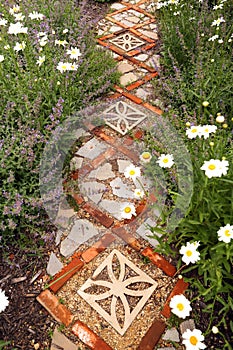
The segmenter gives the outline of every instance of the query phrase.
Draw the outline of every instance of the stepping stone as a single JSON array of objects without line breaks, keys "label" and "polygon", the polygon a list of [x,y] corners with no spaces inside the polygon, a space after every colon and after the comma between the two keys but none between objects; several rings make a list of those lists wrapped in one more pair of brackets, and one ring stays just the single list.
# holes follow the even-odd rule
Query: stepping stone
[{"label": "stepping stone", "polygon": [[113,9],[118,10],[124,8],[125,6],[120,3],[116,3],[112,4],[110,8]]},{"label": "stepping stone", "polygon": [[125,86],[131,83],[136,81],[137,79],[138,81],[138,77],[132,72],[128,72],[130,73],[127,73],[120,77],[120,84],[124,86]]},{"label": "stepping stone", "polygon": [[157,40],[158,38],[158,34],[155,32],[147,30],[139,30],[140,32],[141,33],[146,36],[152,39]]},{"label": "stepping stone", "polygon": [[[154,227],[156,226],[156,222],[150,218],[148,218],[144,223],[139,226],[136,232],[144,239],[148,241],[153,247],[156,247],[159,243],[156,239],[156,238],[154,239],[147,236],[150,236],[154,234],[150,231],[149,225],[150,226]],[[161,234],[156,233],[160,238]]]},{"label": "stepping stone", "polygon": [[117,159],[118,169],[120,173],[124,173],[125,169],[133,163],[129,162],[131,161],[125,160],[118,159],[118,161]]},{"label": "stepping stone", "polygon": [[87,197],[96,204],[98,204],[106,190],[106,189],[105,185],[95,181],[91,181],[93,182],[89,182],[81,183],[79,187],[82,195]]},{"label": "stepping stone", "polygon": [[78,221],[77,219],[69,234],[62,242],[60,251],[62,255],[66,257],[72,255],[79,246],[80,245],[85,242],[99,233],[92,223],[85,219],[79,219]]},{"label": "stepping stone", "polygon": [[53,252],[52,252],[50,256],[46,271],[49,275],[53,276],[63,268],[63,264],[61,262],[56,256]]},{"label": "stepping stone", "polygon": [[139,23],[140,22],[140,18],[136,16],[132,16],[127,18],[128,20],[129,21],[133,23]]},{"label": "stepping stone", "polygon": [[52,341],[50,350],[56,350],[60,349],[65,350],[78,350],[78,346],[76,345],[72,342],[64,335],[61,332],[60,333],[56,327],[53,333]]},{"label": "stepping stone", "polygon": [[189,319],[190,320],[183,321],[180,325],[180,329],[182,335],[187,329],[194,330],[195,328],[195,323],[193,319]]},{"label": "stepping stone", "polygon": [[115,173],[112,170],[112,165],[109,163],[105,163],[104,165],[99,167],[99,168],[92,171],[91,172],[88,177],[89,178],[95,178],[99,180],[104,180],[115,177]]},{"label": "stepping stone", "polygon": [[117,65],[119,66],[117,67],[119,72],[121,72],[123,74],[133,71],[135,69],[134,66],[126,62],[121,62]]},{"label": "stepping stone", "polygon": [[140,61],[144,61],[148,59],[149,56],[146,54],[140,54],[134,58],[138,59]]},{"label": "stepping stone", "polygon": [[127,202],[119,202],[111,200],[107,200],[103,199],[99,204],[100,208],[101,207],[118,220],[121,220],[121,208],[122,206],[127,204]]},{"label": "stepping stone", "polygon": [[71,169],[72,169],[76,170],[81,168],[83,162],[83,158],[79,157],[73,157],[71,161]]},{"label": "stepping stone", "polygon": [[118,177],[109,183],[112,188],[113,194],[119,197],[123,198],[127,198],[131,199],[135,198],[134,194],[135,193],[128,189],[128,185],[123,183],[122,179]]},{"label": "stepping stone", "polygon": [[112,33],[116,32],[122,29],[122,27],[118,26],[112,26],[109,28],[109,32]]},{"label": "stepping stone", "polygon": [[56,236],[55,241],[56,247],[59,243],[60,244],[61,239],[63,234],[63,231],[62,230],[58,230]]},{"label": "stepping stone", "polygon": [[136,92],[136,96],[142,99],[146,100],[148,97],[149,96],[151,95],[149,92],[142,88],[138,88],[138,90]]},{"label": "stepping stone", "polygon": [[97,140],[98,139],[93,138],[92,139],[85,143],[85,145],[80,148],[76,154],[77,155],[82,156],[88,158],[92,160],[102,153],[107,149],[107,146]]},{"label": "stepping stone", "polygon": [[163,336],[162,337],[163,340],[173,341],[174,342],[178,342],[180,341],[179,334],[176,328],[172,327],[174,328],[168,329],[167,330]]},{"label": "stepping stone", "polygon": [[59,207],[58,213],[56,218],[55,220],[55,224],[60,227],[65,229],[70,225],[72,217],[77,213],[72,208],[68,209],[62,209]]}]

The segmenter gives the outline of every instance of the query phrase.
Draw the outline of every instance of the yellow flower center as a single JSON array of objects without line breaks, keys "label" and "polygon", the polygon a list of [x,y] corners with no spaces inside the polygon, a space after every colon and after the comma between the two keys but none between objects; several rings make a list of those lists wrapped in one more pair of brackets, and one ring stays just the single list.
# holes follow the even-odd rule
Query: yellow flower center
[{"label": "yellow flower center", "polygon": [[216,167],[214,164],[210,164],[208,167],[209,170],[213,170],[217,168]]},{"label": "yellow flower center", "polygon": [[147,153],[143,153],[143,155],[142,155],[144,159],[149,159],[150,157],[150,153],[146,152]]},{"label": "yellow flower center", "polygon": [[164,158],[163,161],[164,163],[168,163],[168,158]]},{"label": "yellow flower center", "polygon": [[130,170],[129,174],[131,175],[135,175],[135,170]]},{"label": "yellow flower center", "polygon": [[190,250],[188,250],[187,249],[186,254],[188,257],[192,256],[192,251]]},{"label": "yellow flower center", "polygon": [[195,129],[194,127],[191,131],[192,133],[196,133],[197,131],[196,127]]},{"label": "yellow flower center", "polygon": [[130,213],[131,212],[131,208],[129,207],[125,207],[125,210],[124,208],[125,213]]},{"label": "yellow flower center", "polygon": [[230,233],[230,230],[225,230],[225,232],[224,232],[227,237],[231,236],[230,235],[229,231]]},{"label": "yellow flower center", "polygon": [[194,336],[191,336],[190,338],[190,342],[192,345],[196,345],[198,343],[198,339]]},{"label": "yellow flower center", "polygon": [[203,130],[206,132],[209,132],[209,129],[207,128]]},{"label": "yellow flower center", "polygon": [[183,311],[184,307],[185,306],[181,303],[179,303],[177,304],[177,308],[179,311]]},{"label": "yellow flower center", "polygon": [[62,69],[65,70],[67,69],[67,66],[66,65],[62,65]]}]

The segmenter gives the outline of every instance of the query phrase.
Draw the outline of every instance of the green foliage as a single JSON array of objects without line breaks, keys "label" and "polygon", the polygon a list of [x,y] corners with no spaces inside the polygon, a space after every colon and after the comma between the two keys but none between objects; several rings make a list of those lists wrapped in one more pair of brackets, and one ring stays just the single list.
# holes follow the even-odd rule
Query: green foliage
[{"label": "green foliage", "polygon": [[[85,8],[77,8],[74,0],[56,1],[32,1],[22,0],[20,4],[20,10],[10,13],[10,5],[6,2],[1,2],[0,6],[1,20],[6,20],[5,25],[0,25],[0,87],[1,91],[0,102],[0,185],[3,190],[0,198],[0,213],[1,245],[6,246],[10,243],[34,231],[35,235],[44,228],[47,222],[40,198],[39,187],[39,173],[40,159],[45,145],[55,129],[69,116],[81,109],[95,103],[98,98],[107,92],[118,79],[119,74],[115,71],[116,63],[105,50],[97,48],[92,28],[94,25],[85,14]],[[17,21],[14,17],[22,13],[21,21],[23,27],[28,29],[25,33],[12,34],[8,33],[10,24]],[[80,56],[76,58],[71,58],[67,50],[76,47],[80,52]],[[29,14],[36,10],[45,16],[40,19],[31,19]],[[59,68],[62,61],[67,68],[62,72]],[[20,43],[22,50],[15,50]]]},{"label": "green foliage", "polygon": [[[166,226],[161,231],[159,252],[170,254],[178,259],[177,267],[181,269],[184,276],[190,283],[190,289],[198,292],[200,297],[207,305],[205,311],[210,313],[209,324],[206,333],[210,332],[211,326],[228,327],[225,320],[233,311],[232,283],[233,249],[233,239],[228,243],[220,241],[217,233],[220,228],[228,224],[233,225],[233,151],[232,130],[233,126],[232,111],[232,52],[231,45],[233,40],[230,2],[216,1],[214,9],[206,0],[202,2],[192,1],[174,1],[174,5],[165,3],[156,13],[159,19],[160,33],[163,45],[162,52],[160,79],[154,82],[155,87],[160,89],[160,95],[167,107],[164,116],[176,127],[180,137],[184,140],[192,161],[193,175],[193,192],[188,210],[176,229],[172,232],[166,233]],[[209,178],[201,168],[204,162],[212,159],[226,159],[230,165],[227,174],[216,177]],[[179,251],[182,246],[195,241],[200,243],[198,250],[201,258],[195,264],[183,265]],[[190,140],[185,133],[186,126],[210,124],[218,126],[216,132],[205,138],[198,136]],[[171,197],[170,206],[170,213],[174,210],[178,194],[179,184],[176,179],[177,189],[174,183],[174,170],[167,169],[166,176],[167,190]],[[172,153],[169,149],[162,148],[151,134],[147,141],[147,145],[157,155],[165,152]],[[224,349],[231,349],[228,336],[220,332],[225,342]],[[224,124],[217,122],[216,118],[218,113],[224,116]],[[218,319],[214,318],[214,311],[217,304],[219,310]],[[222,19],[218,25],[214,24],[216,19]],[[156,227],[152,229],[152,234],[158,232]],[[203,106],[204,101],[209,102],[208,106]],[[168,210],[167,217],[168,222],[170,214]],[[177,160],[174,154],[175,166]]]}]

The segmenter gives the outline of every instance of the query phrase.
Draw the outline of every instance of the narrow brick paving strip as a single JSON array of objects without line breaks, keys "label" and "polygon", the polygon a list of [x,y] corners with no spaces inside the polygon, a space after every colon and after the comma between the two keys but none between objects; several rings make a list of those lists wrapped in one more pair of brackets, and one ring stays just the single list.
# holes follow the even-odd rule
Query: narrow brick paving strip
[{"label": "narrow brick paving strip", "polygon": [[183,294],[188,287],[189,284],[182,279],[179,279],[173,289],[166,301],[166,302],[161,312],[161,313],[164,317],[169,318],[171,315],[171,310],[169,304],[172,297],[176,295]]},{"label": "narrow brick paving strip", "polygon": [[97,255],[108,247],[111,243],[115,241],[115,237],[113,235],[109,234],[105,234],[101,239],[92,245],[92,247],[91,247],[81,254],[82,258],[86,263],[87,263],[94,259]]},{"label": "narrow brick paving strip", "polygon": [[160,320],[155,320],[147,332],[142,339],[137,349],[138,350],[153,350],[156,344],[157,344],[161,337],[164,331],[166,326],[164,321]]},{"label": "narrow brick paving strip", "polygon": [[172,265],[158,253],[154,252],[152,248],[147,247],[142,251],[142,255],[150,259],[150,261],[160,268],[161,269],[169,276],[173,277],[176,272],[176,270],[175,266]]},{"label": "narrow brick paving strip", "polygon": [[114,350],[106,343],[95,333],[86,325],[82,322],[80,321],[75,322],[75,323],[72,328],[72,332],[86,345],[91,349],[94,350]]},{"label": "narrow brick paving strip", "polygon": [[49,288],[55,293],[78,271],[83,267],[84,263],[85,262],[81,261],[77,255],[75,253],[70,263],[67,265],[57,274],[55,276],[49,284]]},{"label": "narrow brick paving strip", "polygon": [[47,289],[48,290],[44,290],[37,298],[37,301],[42,305],[43,305],[46,310],[53,316],[56,321],[63,324],[67,327],[72,323],[74,317],[71,313],[65,306],[60,303],[56,296],[55,296]]}]

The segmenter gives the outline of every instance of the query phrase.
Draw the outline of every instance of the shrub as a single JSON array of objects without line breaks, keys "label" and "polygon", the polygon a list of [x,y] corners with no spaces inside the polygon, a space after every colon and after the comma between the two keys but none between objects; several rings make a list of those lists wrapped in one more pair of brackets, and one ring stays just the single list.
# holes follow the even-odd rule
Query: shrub
[{"label": "shrub", "polygon": [[[39,190],[39,163],[44,146],[54,130],[67,116],[71,115],[81,108],[96,102],[98,98],[107,92],[118,79],[118,75],[115,68],[116,64],[107,52],[97,48],[92,28],[94,24],[90,22],[84,5],[76,6],[73,0],[57,1],[32,1],[22,0],[19,7],[7,1],[0,5],[0,86],[1,90],[0,103],[0,128],[1,132],[0,143],[0,151],[1,163],[0,172],[2,195],[0,200],[1,236],[1,244],[5,246],[32,231],[37,234],[46,222],[46,216],[41,205]],[[18,23],[15,27],[12,23]]]}]

